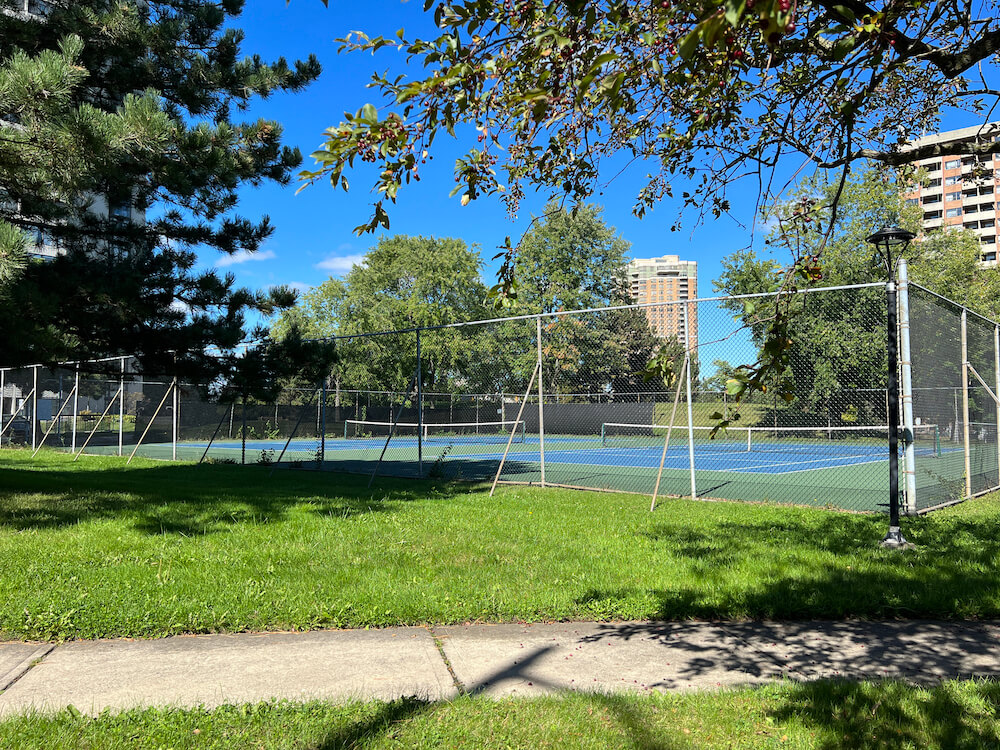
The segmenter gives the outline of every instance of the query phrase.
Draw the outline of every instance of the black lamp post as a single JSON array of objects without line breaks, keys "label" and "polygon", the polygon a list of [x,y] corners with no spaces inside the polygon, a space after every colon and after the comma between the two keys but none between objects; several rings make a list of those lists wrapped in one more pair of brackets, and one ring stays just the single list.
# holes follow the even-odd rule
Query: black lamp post
[{"label": "black lamp post", "polygon": [[899,460],[898,445],[899,415],[899,392],[897,372],[897,303],[895,278],[898,261],[915,235],[911,232],[897,227],[882,228],[865,239],[873,245],[887,272],[886,295],[887,317],[888,391],[889,469],[889,530],[882,542],[883,547],[896,548],[905,547],[908,543],[901,533],[899,515]]}]

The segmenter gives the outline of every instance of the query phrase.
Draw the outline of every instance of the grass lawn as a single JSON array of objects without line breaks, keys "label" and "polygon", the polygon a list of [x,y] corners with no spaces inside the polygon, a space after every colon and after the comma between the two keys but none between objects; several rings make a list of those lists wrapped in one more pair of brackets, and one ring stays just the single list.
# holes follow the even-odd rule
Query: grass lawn
[{"label": "grass lawn", "polygon": [[847,749],[918,748],[976,749],[1000,747],[1000,686],[994,682],[950,682],[929,690],[891,682],[860,683],[820,682],[804,684],[786,683],[758,688],[705,693],[656,695],[571,695],[559,698],[503,700],[464,698],[448,703],[427,703],[411,699],[337,706],[325,703],[272,703],[205,710],[143,710],[89,719],[67,711],[53,717],[25,716],[0,722],[0,746],[23,749],[90,748],[245,748],[315,750],[342,748],[564,748],[804,748]]},{"label": "grass lawn", "polygon": [[492,499],[481,485],[379,479],[370,492],[363,477],[259,467],[181,464],[87,456],[74,463],[65,454],[0,451],[0,638],[49,640],[117,636],[152,637],[175,633],[521,620],[687,618],[1000,617],[1000,497],[990,496],[903,523],[905,533],[919,548],[903,555],[878,549],[886,518],[783,506],[665,500],[652,515],[644,496],[507,486]]}]

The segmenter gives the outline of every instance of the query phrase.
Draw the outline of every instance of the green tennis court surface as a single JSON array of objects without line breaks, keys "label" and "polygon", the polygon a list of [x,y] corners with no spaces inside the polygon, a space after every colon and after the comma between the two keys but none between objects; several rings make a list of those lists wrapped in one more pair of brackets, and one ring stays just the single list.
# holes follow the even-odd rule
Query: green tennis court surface
[{"label": "green tennis court surface", "polygon": [[[739,442],[694,446],[695,481],[698,498],[785,503],[861,511],[883,511],[888,494],[888,462],[884,443],[877,437],[834,442],[804,439],[774,445],[762,441],[749,452]],[[385,437],[327,438],[324,448],[323,470],[372,474],[385,447],[378,473],[385,476],[432,477],[471,481],[493,480],[507,443],[496,434],[458,439],[425,440],[420,451],[415,437],[392,438],[387,447]],[[592,489],[652,494],[663,448],[641,443],[631,448],[596,436],[545,435],[545,483]],[[962,450],[947,445],[938,450],[924,448],[918,451],[916,472],[918,510],[957,498],[962,495],[964,470]],[[500,481],[537,484],[542,481],[539,436],[531,435],[511,445]],[[284,440],[248,440],[245,447],[238,441],[215,442],[207,453],[212,459],[251,463],[275,462],[285,445]],[[667,450],[659,493],[666,495],[691,496],[687,444],[679,441]],[[281,460],[282,466],[317,468],[319,440],[291,440]],[[179,460],[199,460],[205,452],[208,442],[178,442],[175,453]],[[150,458],[171,459],[175,451],[169,442],[141,446],[136,454]],[[996,456],[984,451],[973,451],[973,471],[996,472]],[[110,453],[114,448],[95,448],[93,452]]]}]

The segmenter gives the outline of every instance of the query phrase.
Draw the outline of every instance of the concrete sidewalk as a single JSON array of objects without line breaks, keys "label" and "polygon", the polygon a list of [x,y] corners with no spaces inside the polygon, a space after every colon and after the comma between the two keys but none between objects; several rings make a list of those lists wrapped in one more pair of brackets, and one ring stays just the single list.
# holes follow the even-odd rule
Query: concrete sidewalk
[{"label": "concrete sidewalk", "polygon": [[147,641],[114,640],[52,644],[0,643],[0,716],[33,709],[57,710],[71,704],[86,714],[142,706],[208,706],[270,699],[389,699],[409,694],[440,701],[465,693],[493,696],[528,696],[572,690],[685,690],[760,683],[774,679],[810,680],[824,678],[896,678],[927,684],[954,677],[1000,677],[1000,622],[849,622],[760,623],[576,623],[392,628],[377,630],[186,636]]}]

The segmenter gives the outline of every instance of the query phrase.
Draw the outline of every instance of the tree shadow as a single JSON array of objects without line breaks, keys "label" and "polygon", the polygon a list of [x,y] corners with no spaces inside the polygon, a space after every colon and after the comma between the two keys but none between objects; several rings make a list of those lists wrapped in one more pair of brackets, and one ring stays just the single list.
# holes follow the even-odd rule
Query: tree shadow
[{"label": "tree shadow", "polygon": [[367,514],[393,512],[412,500],[444,500],[473,491],[473,486],[425,480],[381,479],[369,490],[367,476],[269,469],[264,466],[197,465],[164,463],[156,466],[126,466],[124,462],[82,463],[50,466],[40,471],[14,459],[0,457],[0,525],[17,530],[65,528],[82,522],[110,518],[129,523],[136,531],[153,535],[172,534],[192,536],[219,532],[240,524],[252,523],[265,524],[284,520],[292,508],[316,515],[347,520]]},{"label": "tree shadow", "polygon": [[[656,619],[727,618],[783,619],[863,617],[892,618],[918,616],[943,618],[996,616],[1000,611],[1000,515],[946,515],[906,519],[904,532],[917,548],[903,552],[881,549],[877,543],[885,531],[884,517],[817,513],[795,518],[756,518],[747,514],[737,520],[718,521],[708,529],[679,524],[661,523],[637,533],[684,561],[696,583],[653,592],[658,601]],[[648,592],[628,587],[616,590],[591,590],[576,601],[582,605],[595,601],[609,601]],[[701,579],[723,576],[743,565],[753,569],[741,586],[736,572],[730,584],[719,587],[706,586]],[[762,557],[761,549],[775,550]]]},{"label": "tree shadow", "polygon": [[824,730],[824,736],[814,746],[823,750],[888,750],[903,747],[975,748],[1000,748],[1000,683],[988,681],[965,685],[961,691],[954,685],[944,685],[934,691],[917,693],[905,683],[890,681],[866,684],[842,681],[825,681],[796,685],[771,716],[777,721],[797,720],[809,726]]}]

